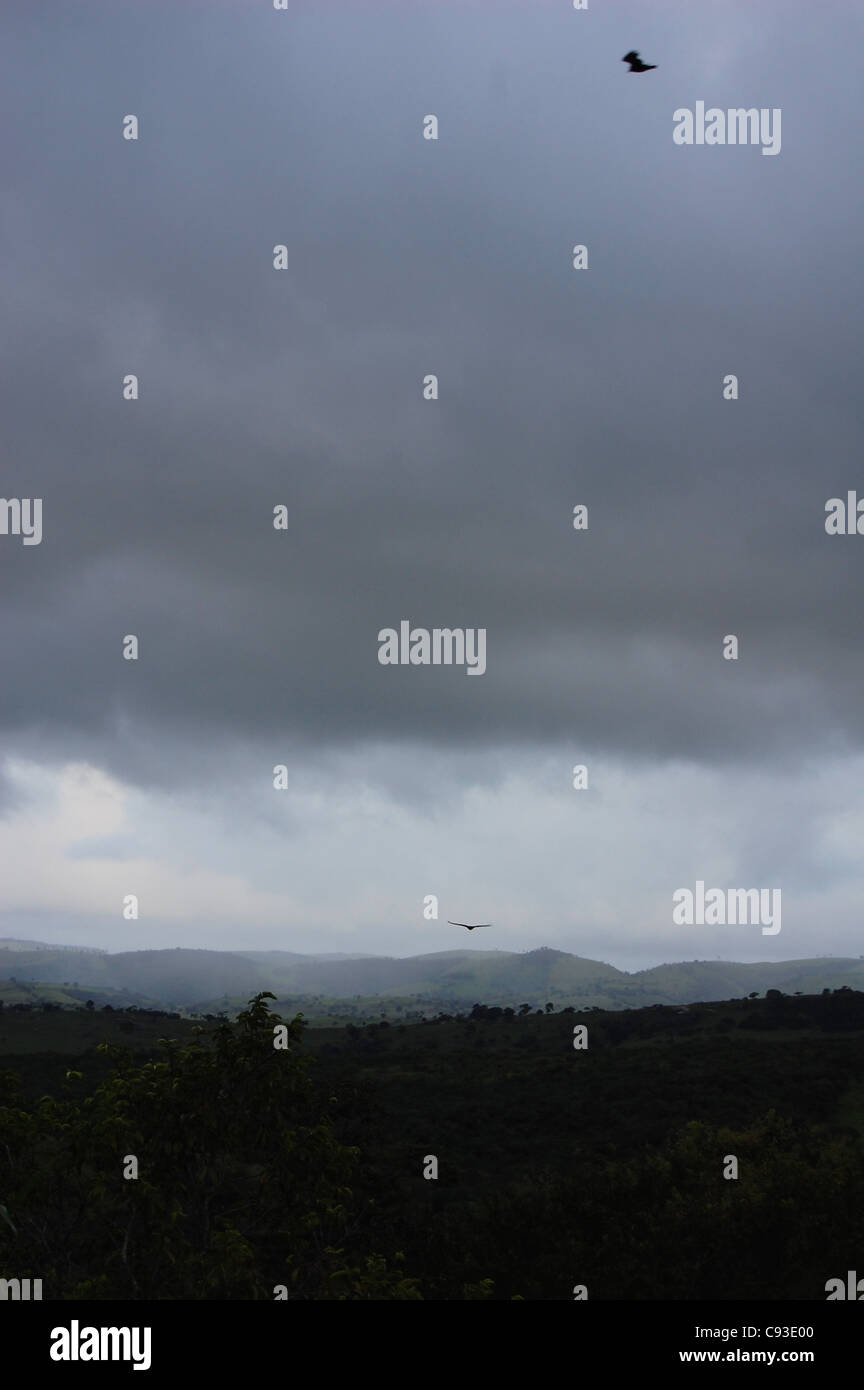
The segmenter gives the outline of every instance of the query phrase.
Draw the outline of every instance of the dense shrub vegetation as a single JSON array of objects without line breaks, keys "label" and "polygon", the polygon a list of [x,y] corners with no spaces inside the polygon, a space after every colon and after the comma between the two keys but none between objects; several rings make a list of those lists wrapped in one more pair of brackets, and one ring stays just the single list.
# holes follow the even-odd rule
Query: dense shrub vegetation
[{"label": "dense shrub vegetation", "polygon": [[[407,1027],[381,1024],[308,1032],[299,1017],[286,1024],[287,1048],[274,1049],[274,1022],[265,994],[257,996],[235,1021],[194,1028],[182,1019],[150,1058],[108,1040],[97,1053],[46,1053],[0,1073],[0,1276],[42,1278],[45,1299],[272,1299],[278,1285],[293,1299],[571,1299],[574,1285],[585,1284],[591,1299],[824,1299],[825,1280],[860,1266],[864,1247],[864,996],[846,989],[822,996],[741,1000],[684,1010],[656,1008],[614,1013],[484,1008]],[[116,1040],[122,1019],[97,1016],[94,1026]],[[32,1026],[58,1027],[71,1014],[34,1014]],[[573,1049],[573,1027],[588,1025],[588,1048]],[[728,1155],[738,1159],[738,1180],[722,1177]],[[423,1179],[424,1160],[438,1159],[438,1179]],[[139,1177],[125,1178],[134,1155]]]}]

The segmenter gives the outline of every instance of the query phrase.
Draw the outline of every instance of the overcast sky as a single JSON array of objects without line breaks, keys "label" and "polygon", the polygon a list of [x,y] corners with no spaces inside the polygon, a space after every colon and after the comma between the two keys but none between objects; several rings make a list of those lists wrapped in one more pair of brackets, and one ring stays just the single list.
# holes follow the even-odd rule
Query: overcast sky
[{"label": "overcast sky", "polygon": [[[825,501],[864,487],[861,446],[861,6],[850,3],[588,1],[459,2],[298,0],[280,13],[266,0],[44,4],[7,0],[0,63],[7,144],[3,202],[3,497],[43,499],[42,543],[0,534],[0,934],[120,949],[177,946],[412,954],[465,946],[522,951],[544,944],[634,969],[672,959],[772,959],[861,953],[864,822],[864,673],[861,632],[863,536],[826,536]],[[674,144],[672,112],[697,104],[782,110],[782,149]],[[672,893],[699,880],[719,888],[781,888],[783,927],[673,925]],[[380,665],[378,631],[411,625],[486,629],[487,668]],[[479,939],[446,925],[447,917],[496,924]],[[658,69],[633,76],[620,57],[634,47]],[[138,374],[141,399],[123,400],[125,374]],[[724,635],[739,636],[739,660],[723,660]],[[139,660],[123,660],[124,635],[138,635]],[[122,919],[125,895],[139,896],[139,920]],[[572,269],[573,245],[588,246],[588,270]],[[573,790],[573,765],[588,765],[589,788]],[[140,120],[138,141],[121,138],[126,114]],[[439,376],[439,400],[423,400],[426,374]],[[723,400],[725,375],[738,375],[739,400]],[[438,894],[440,921],[423,920],[428,894]],[[426,115],[438,116],[438,141],[422,138]],[[273,269],[275,245],[288,246],[288,270]],[[288,789],[273,789],[274,765],[287,765]],[[571,524],[578,503],[590,509],[586,532]],[[272,526],[276,505],[288,507],[287,531]]]}]

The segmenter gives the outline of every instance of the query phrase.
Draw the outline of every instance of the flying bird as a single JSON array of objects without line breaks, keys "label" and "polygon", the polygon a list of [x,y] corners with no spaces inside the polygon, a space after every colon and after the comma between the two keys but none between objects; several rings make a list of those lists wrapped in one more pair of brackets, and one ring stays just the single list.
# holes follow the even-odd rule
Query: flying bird
[{"label": "flying bird", "polygon": [[458,922],[453,922],[448,919],[448,923],[452,925],[457,925],[465,928],[470,931],[480,928],[486,927],[490,927],[494,924],[469,924]]},{"label": "flying bird", "polygon": [[642,72],[655,69],[657,65],[643,63],[640,58],[638,52],[634,50],[629,52],[622,60],[630,64],[630,72]]}]

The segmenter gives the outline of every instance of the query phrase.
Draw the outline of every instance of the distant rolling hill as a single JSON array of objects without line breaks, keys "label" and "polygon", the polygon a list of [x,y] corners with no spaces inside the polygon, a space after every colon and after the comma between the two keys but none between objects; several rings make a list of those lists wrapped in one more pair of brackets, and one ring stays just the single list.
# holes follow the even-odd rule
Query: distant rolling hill
[{"label": "distant rolling hill", "polygon": [[0,980],[126,993],[166,1007],[191,1009],[223,999],[244,1000],[259,991],[270,990],[282,1000],[419,997],[425,1004],[530,1004],[614,1009],[729,999],[772,988],[787,993],[815,993],[844,986],[864,990],[864,959],[822,958],[747,964],[717,961],[676,962],[629,974],[603,962],[544,947],[523,953],[492,950],[461,949],[401,958],[344,955],[312,956],[285,951],[235,952],[181,949],[110,953],[0,939]]},{"label": "distant rolling hill", "polygon": [[5,950],[0,942],[0,979],[15,978],[18,982],[36,981],[54,984],[73,983],[82,987],[124,990],[160,1003],[186,1005],[201,999],[226,994],[251,994],[269,987],[270,972],[244,956],[227,952],[182,949],[107,953],[79,953],[62,948],[29,952]]},{"label": "distant rolling hill", "polygon": [[[659,997],[648,1002],[670,1003],[721,1000],[774,988],[786,993],[818,994],[824,988],[840,988],[845,985],[857,990],[864,986],[864,959],[827,957],[766,963],[745,963],[702,961],[676,963],[651,968],[628,977],[634,983]],[[689,1001],[681,997],[686,994],[691,997]]]}]

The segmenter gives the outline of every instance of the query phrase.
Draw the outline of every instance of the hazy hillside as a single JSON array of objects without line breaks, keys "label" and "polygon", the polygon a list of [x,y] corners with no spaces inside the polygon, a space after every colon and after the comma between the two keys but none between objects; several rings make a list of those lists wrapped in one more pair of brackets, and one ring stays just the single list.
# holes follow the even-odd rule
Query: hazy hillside
[{"label": "hazy hillside", "polygon": [[466,949],[405,958],[370,958],[341,961],[299,959],[273,971],[270,987],[282,997],[346,999],[375,996],[420,997],[428,1001],[544,1004],[593,1006],[607,1008],[639,1007],[655,1003],[687,1003],[736,997],[773,988],[789,992],[817,993],[824,988],[864,988],[864,960],[826,958],[813,960],[747,964],[701,961],[674,963],[630,974],[605,963],[546,948],[523,953]]},{"label": "hazy hillside", "polygon": [[257,990],[270,988],[271,973],[244,956],[226,952],[183,949],[92,954],[72,952],[65,948],[29,952],[0,949],[0,979],[55,984],[73,984],[84,989],[103,989],[129,991],[137,996],[166,1004],[191,1005],[200,1000],[227,994],[249,996]]},{"label": "hazy hillside", "polygon": [[60,984],[75,981],[88,985],[112,985],[110,963],[118,958],[102,952],[80,952],[76,948],[39,946],[34,943],[15,943],[9,946],[5,941],[0,944],[0,980],[14,978],[24,981],[39,981]]},{"label": "hazy hillside", "polygon": [[657,996],[649,1002],[692,1002],[696,1000],[714,1001],[775,988],[787,993],[817,994],[824,988],[839,988],[845,985],[858,990],[864,988],[864,959],[826,957],[768,963],[746,963],[699,961],[663,965],[628,976],[629,982]]},{"label": "hazy hillside", "polygon": [[55,952],[60,949],[74,953],[97,954],[105,954],[97,948],[69,945],[59,948],[53,944],[30,940],[11,938],[0,938],[0,949],[4,950],[29,952],[38,951],[50,951]]},{"label": "hazy hillside", "polygon": [[341,961],[367,959],[375,959],[370,953],[354,953],[328,952],[312,955],[307,955],[281,950],[271,951],[242,951],[243,956],[257,963],[279,968],[292,962],[313,961]]},{"label": "hazy hillside", "polygon": [[0,942],[0,980],[96,992],[120,991],[159,1005],[191,1009],[227,1001],[240,1006],[257,990],[267,990],[298,1007],[314,1000],[314,1013],[326,1012],[326,1001],[362,1001],[375,1013],[375,1001],[419,1002],[425,1012],[457,1009],[477,1002],[506,1005],[531,1004],[616,1009],[722,1000],[773,989],[811,994],[844,986],[864,990],[864,959],[830,958],[744,964],[718,961],[676,962],[629,974],[605,963],[545,947],[524,953],[469,948],[400,958],[340,955],[306,956],[287,951],[233,952],[180,949],[107,953],[21,942]]}]

